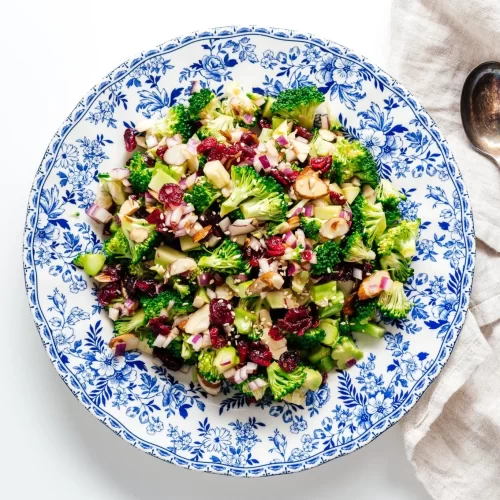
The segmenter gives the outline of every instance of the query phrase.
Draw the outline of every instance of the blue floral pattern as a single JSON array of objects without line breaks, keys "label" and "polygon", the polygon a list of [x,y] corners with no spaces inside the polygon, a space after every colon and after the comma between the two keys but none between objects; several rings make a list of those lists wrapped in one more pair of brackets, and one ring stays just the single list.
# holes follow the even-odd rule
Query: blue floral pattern
[{"label": "blue floral pattern", "polygon": [[[56,369],[81,402],[116,433],[139,448],[172,463],[193,469],[236,475],[258,476],[285,473],[309,468],[352,451],[369,442],[408,412],[447,361],[465,319],[474,265],[474,239],[471,209],[463,183],[447,144],[424,109],[390,76],[342,46],[307,35],[277,29],[230,27],[190,35],[144,53],[114,70],[79,103],[54,137],[37,172],[29,201],[24,239],[24,271],[29,302],[43,342]],[[133,127],[141,119],[162,116],[170,105],[186,101],[193,78],[220,94],[226,81],[235,79],[254,91],[275,95],[282,89],[315,83],[328,96],[348,135],[361,141],[375,156],[381,175],[394,181],[408,197],[400,206],[405,218],[423,220],[414,263],[415,274],[405,287],[414,304],[408,319],[389,322],[384,340],[376,344],[361,336],[357,340],[366,357],[349,371],[330,374],[328,385],[307,394],[304,405],[274,402],[268,397],[249,407],[243,393],[225,393],[209,399],[190,374],[168,373],[146,356],[133,352],[115,359],[107,345],[112,335],[112,325],[96,301],[96,289],[71,262],[78,253],[101,249],[100,231],[83,213],[95,198],[98,171],[107,171],[126,160],[122,145],[123,127]]]}]

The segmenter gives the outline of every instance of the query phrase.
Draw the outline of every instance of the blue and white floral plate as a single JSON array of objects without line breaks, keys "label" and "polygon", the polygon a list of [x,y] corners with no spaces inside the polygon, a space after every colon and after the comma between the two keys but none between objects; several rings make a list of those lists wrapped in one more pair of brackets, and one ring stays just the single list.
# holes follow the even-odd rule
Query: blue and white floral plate
[{"label": "blue and white floral plate", "polygon": [[[191,469],[243,476],[260,476],[288,473],[307,469],[351,452],[372,441],[409,411],[440,371],[451,353],[466,317],[474,266],[474,235],[470,203],[459,171],[446,142],[429,115],[399,83],[362,57],[334,42],[286,30],[251,27],[225,27],[197,33],[170,41],[118,66],[81,100],[53,138],[38,169],[30,195],[24,239],[24,262],[26,287],[35,322],[50,359],[69,388],[89,411],[127,442],[163,460]],[[194,78],[220,92],[225,81],[235,79],[247,89],[274,95],[284,88],[316,84],[332,102],[348,134],[364,143],[378,160],[381,175],[391,179],[409,197],[403,204],[403,215],[410,220],[420,216],[423,222],[414,264],[415,275],[406,288],[414,304],[409,319],[389,324],[383,342],[366,337],[358,339],[366,358],[351,370],[332,374],[327,387],[308,395],[305,407],[271,402],[249,407],[240,393],[207,398],[191,380],[191,375],[165,374],[148,356],[128,352],[125,358],[114,358],[107,346],[113,327],[97,303],[95,287],[70,263],[79,252],[97,250],[101,244],[100,232],[85,215],[85,209],[93,202],[98,172],[123,164],[126,158],[122,138],[124,128],[150,116],[158,116],[176,102],[185,102]]]}]

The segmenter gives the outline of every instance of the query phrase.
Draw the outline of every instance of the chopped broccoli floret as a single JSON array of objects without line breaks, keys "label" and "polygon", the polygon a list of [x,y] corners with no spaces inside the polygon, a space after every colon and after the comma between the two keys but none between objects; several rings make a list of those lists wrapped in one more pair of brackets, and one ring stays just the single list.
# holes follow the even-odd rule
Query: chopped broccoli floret
[{"label": "chopped broccoli floret", "polygon": [[171,280],[173,289],[178,292],[181,297],[182,298],[183,298],[191,294],[192,290],[189,284],[184,283],[182,279],[178,276],[175,276],[171,278]]},{"label": "chopped broccoli floret", "polygon": [[277,191],[275,191],[267,197],[262,199],[255,197],[244,203],[240,207],[241,210],[245,218],[251,219],[255,218],[262,221],[266,221],[270,220],[275,221],[282,221],[286,215],[287,205],[284,194]]},{"label": "chopped broccoli floret", "polygon": [[375,190],[376,197],[377,201],[382,203],[385,209],[390,208],[397,207],[400,201],[406,200],[406,196],[399,192],[391,182],[385,179],[381,179],[378,185]]},{"label": "chopped broccoli floret", "polygon": [[220,101],[210,89],[204,88],[190,96],[189,101],[189,107],[188,109],[190,117],[193,121],[209,120],[214,118],[216,111],[220,106]]},{"label": "chopped broccoli floret", "polygon": [[328,274],[332,272],[335,265],[342,261],[341,255],[342,253],[339,244],[331,240],[330,240],[318,245],[314,248],[316,255],[317,263],[311,266],[311,275],[319,275]]},{"label": "chopped broccoli floret", "polygon": [[221,196],[221,192],[211,183],[208,181],[206,177],[202,176],[197,180],[192,189],[185,194],[184,199],[187,203],[191,203],[195,208],[198,213],[204,213],[212,204],[215,200]]},{"label": "chopped broccoli floret", "polygon": [[121,226],[123,233],[127,239],[131,256],[131,262],[134,264],[143,260],[152,252],[154,252],[154,247],[158,239],[158,235],[154,224],[150,224],[144,219],[137,219],[127,216],[123,216],[121,219]]},{"label": "chopped broccoli floret", "polygon": [[140,279],[145,279],[154,277],[155,273],[148,268],[143,262],[132,264],[132,263],[126,268],[129,274],[136,277]]},{"label": "chopped broccoli floret", "polygon": [[154,129],[156,134],[166,137],[170,137],[179,134],[185,143],[192,135],[192,124],[188,110],[183,104],[179,104],[169,108],[169,109],[165,117],[155,125]]},{"label": "chopped broccoli floret", "polygon": [[94,276],[98,274],[102,269],[105,263],[106,257],[103,253],[87,253],[83,254],[79,254],[73,261],[73,265],[74,264],[79,267],[82,267],[86,273],[90,276]]},{"label": "chopped broccoli floret", "polygon": [[231,194],[221,205],[221,217],[233,211],[245,200],[251,197],[263,198],[268,197],[270,193],[275,192],[282,193],[282,189],[275,179],[269,176],[260,176],[254,168],[250,166],[233,166],[231,169],[231,179],[233,183],[233,188]]},{"label": "chopped broccoli floret", "polygon": [[369,261],[374,260],[376,256],[375,252],[369,249],[364,243],[362,235],[358,232],[355,232],[346,238],[344,253],[344,260],[348,262],[361,262],[365,260]]},{"label": "chopped broccoli floret", "polygon": [[248,263],[243,259],[243,255],[239,246],[234,242],[228,239],[227,239],[208,255],[202,256],[198,262],[199,268],[206,268],[229,274],[235,274],[247,272],[250,269]]},{"label": "chopped broccoli floret", "polygon": [[120,227],[115,233],[109,240],[105,241],[103,247],[103,251],[108,259],[130,259],[131,257],[128,241],[122,229]]},{"label": "chopped broccoli floret", "polygon": [[310,239],[317,240],[319,236],[319,232],[323,223],[324,222],[320,219],[312,217],[306,217],[300,214],[300,226],[304,232],[305,236]]},{"label": "chopped broccoli floret", "polygon": [[168,346],[167,348],[166,348],[170,355],[177,358],[182,358],[181,354],[182,350],[183,342],[181,338],[175,338]]},{"label": "chopped broccoli floret", "polygon": [[[262,399],[268,388],[269,384],[266,376],[261,374],[257,375],[252,375],[248,377],[248,379],[238,386],[238,389],[244,394],[249,397],[254,397],[257,401]],[[257,380],[262,381],[258,383],[259,387],[254,389],[249,388],[249,384]]]},{"label": "chopped broccoli floret", "polygon": [[412,221],[403,220],[398,226],[388,229],[380,238],[377,242],[378,248],[378,254],[382,256],[388,255],[394,251],[398,251],[403,257],[408,259],[412,257],[416,254],[416,241],[420,225],[420,219]]},{"label": "chopped broccoli floret", "polygon": [[389,208],[384,207],[384,210],[386,218],[387,227],[391,227],[397,224],[401,219],[401,213],[398,207],[394,206]]},{"label": "chopped broccoli floret", "polygon": [[197,131],[197,135],[202,139],[204,139],[210,136],[215,138],[220,142],[227,142],[226,137],[220,132],[222,131],[230,133],[235,130],[234,117],[222,114],[217,113],[215,118],[209,121]]},{"label": "chopped broccoli floret", "polygon": [[404,283],[413,275],[414,271],[410,264],[409,260],[402,257],[398,252],[394,251],[389,254],[382,256],[380,260],[381,269],[389,271],[392,279]]},{"label": "chopped broccoli floret", "polygon": [[267,368],[267,372],[270,388],[275,400],[278,401],[288,394],[289,394],[301,387],[304,382],[306,377],[306,373],[303,366],[299,365],[291,372],[286,372],[280,368],[277,362],[272,362]]},{"label": "chopped broccoli floret", "polygon": [[346,139],[339,139],[334,145],[334,152],[330,176],[331,180],[340,184],[346,182],[354,176],[358,177],[364,184],[368,184],[374,188],[378,185],[379,179],[376,162],[369,150],[358,141],[349,141]]},{"label": "chopped broccoli floret", "polygon": [[371,247],[376,239],[381,237],[386,228],[386,220],[382,205],[378,203],[374,205],[369,203],[363,196],[357,196],[351,206],[352,212],[352,231],[362,233],[367,244]]},{"label": "chopped broccoli floret", "polygon": [[116,320],[114,324],[114,331],[116,335],[121,335],[135,331],[140,328],[146,325],[147,321],[147,318],[144,310],[141,309],[132,316],[123,316]]},{"label": "chopped broccoli floret", "polygon": [[276,100],[272,105],[271,112],[285,119],[290,119],[296,121],[303,127],[309,129],[313,128],[315,112],[319,105],[326,100],[324,96],[315,86],[307,86],[294,89],[288,89],[283,91],[278,95]]},{"label": "chopped broccoli floret", "polygon": [[208,349],[200,353],[198,360],[197,368],[199,373],[203,378],[209,382],[216,382],[221,379],[222,376],[214,365],[214,361],[216,356],[216,352],[212,349]]},{"label": "chopped broccoli floret", "polygon": [[301,336],[294,334],[289,334],[286,336],[287,340],[287,344],[291,347],[299,349],[310,349],[320,344],[324,339],[326,334],[324,330],[320,328],[316,327],[308,330]]},{"label": "chopped broccoli floret", "polygon": [[[154,297],[141,297],[140,301],[148,320],[154,318],[158,317],[164,312],[168,310],[168,314],[171,318],[177,315],[182,315],[193,312],[192,301],[187,299],[183,300],[178,293],[172,290],[166,290]],[[173,303],[171,307],[171,302]]]},{"label": "chopped broccoli floret", "polygon": [[356,299],[355,308],[354,306],[355,312],[350,321],[362,324],[366,324],[375,317],[377,306],[377,298],[374,298],[361,301]]},{"label": "chopped broccoli floret", "polygon": [[129,169],[130,175],[128,179],[131,184],[133,189],[135,193],[142,193],[146,191],[151,180],[153,173],[153,168],[149,167],[144,160],[143,156],[140,152],[136,152],[132,157],[127,168]]},{"label": "chopped broccoli floret", "polygon": [[363,357],[362,351],[358,349],[353,340],[348,337],[340,337],[339,342],[335,346],[332,351],[331,357],[337,362],[338,369],[343,370],[353,365]]},{"label": "chopped broccoli floret", "polygon": [[412,306],[405,293],[403,287],[403,283],[396,281],[395,280],[389,289],[382,292],[378,299],[378,305],[383,315],[384,315],[392,319],[400,319],[406,317]]},{"label": "chopped broccoli floret", "polygon": [[339,334],[342,336],[350,336],[352,332],[349,322],[348,318],[344,316],[339,323]]}]

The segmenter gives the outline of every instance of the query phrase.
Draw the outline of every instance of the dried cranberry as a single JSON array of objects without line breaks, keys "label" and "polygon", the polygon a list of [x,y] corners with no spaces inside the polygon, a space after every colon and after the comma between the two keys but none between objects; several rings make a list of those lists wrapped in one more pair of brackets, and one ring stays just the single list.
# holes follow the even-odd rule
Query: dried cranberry
[{"label": "dried cranberry", "polygon": [[255,149],[254,149],[243,143],[240,143],[241,157],[239,158],[244,159],[253,160],[254,156],[255,158],[256,153]]},{"label": "dried cranberry", "polygon": [[333,271],[331,275],[331,280],[338,281],[348,281],[353,280],[353,271],[354,267],[352,263],[344,262],[334,265]]},{"label": "dried cranberry", "polygon": [[211,149],[208,155],[208,161],[214,161],[218,160],[222,162],[224,162],[227,156],[228,156],[227,151],[228,147],[223,144],[218,144],[212,149]]},{"label": "dried cranberry", "polygon": [[299,174],[299,172],[297,171],[293,171],[290,173],[286,175],[281,171],[275,168],[270,170],[270,173],[274,178],[277,181],[283,186],[285,187],[289,187],[294,183],[297,178]]},{"label": "dried cranberry", "polygon": [[340,193],[336,191],[330,191],[329,193],[330,199],[333,205],[344,205],[346,202],[346,198]]},{"label": "dried cranberry", "polygon": [[224,326],[233,324],[235,315],[230,304],[227,300],[219,298],[211,299],[210,306],[210,324],[216,326]]},{"label": "dried cranberry", "polygon": [[153,334],[166,336],[171,332],[171,327],[167,324],[168,318],[164,316],[153,318],[150,320],[148,325],[151,330]]},{"label": "dried cranberry", "polygon": [[270,329],[268,333],[269,337],[274,340],[277,341],[281,340],[285,337],[284,336],[276,325],[273,325]]},{"label": "dried cranberry", "polygon": [[255,397],[251,396],[246,396],[246,401],[248,405],[253,404],[255,404],[257,401]]},{"label": "dried cranberry", "polygon": [[215,236],[219,237],[223,237],[223,232],[219,225],[220,221],[222,220],[219,213],[215,211],[211,210],[207,210],[198,220],[202,226],[212,225],[212,232]]},{"label": "dried cranberry", "polygon": [[213,276],[215,286],[220,286],[224,284],[225,282],[225,281],[224,277],[217,273],[214,273]]},{"label": "dried cranberry", "polygon": [[217,327],[212,327],[209,331],[211,343],[212,345],[215,349],[219,349],[227,345],[227,339],[225,335],[221,333]]},{"label": "dried cranberry", "polygon": [[180,206],[183,199],[184,193],[180,187],[176,184],[164,184],[160,190],[158,195],[159,199],[164,205],[168,205],[172,207]]},{"label": "dried cranberry", "polygon": [[112,232],[111,231],[111,221],[110,221],[104,225],[103,230],[103,236],[111,236]]},{"label": "dried cranberry", "polygon": [[98,293],[97,298],[100,304],[104,307],[109,306],[112,301],[113,300],[121,296],[121,289],[119,283],[115,282],[107,285],[101,288]]},{"label": "dried cranberry", "polygon": [[363,268],[362,270],[363,274],[363,278],[364,278],[369,275],[373,272],[373,264],[369,263],[370,262],[366,262],[363,264]]},{"label": "dried cranberry", "polygon": [[249,344],[247,340],[243,339],[240,339],[237,344],[237,348],[240,364],[245,364],[248,356],[249,348]]},{"label": "dried cranberry", "polygon": [[269,257],[278,257],[284,255],[286,247],[281,237],[279,236],[272,236],[266,241],[266,245],[267,249],[266,252]]},{"label": "dried cranberry", "polygon": [[160,359],[167,369],[174,371],[178,371],[182,367],[183,363],[183,359],[175,357],[165,348],[161,348],[153,347],[153,355]]},{"label": "dried cranberry", "polygon": [[142,279],[137,279],[135,285],[141,292],[152,297],[157,295],[157,282],[153,280],[149,279],[148,280]]},{"label": "dried cranberry", "polygon": [[259,143],[258,137],[254,133],[250,132],[244,132],[241,137],[240,141],[248,146],[253,147],[257,146]]},{"label": "dried cranberry", "polygon": [[327,382],[328,376],[328,372],[322,372],[322,380],[321,385],[323,385]]},{"label": "dried cranberry", "polygon": [[149,216],[149,212],[147,210],[145,206],[140,206],[138,210],[135,212],[134,216],[135,218],[144,219],[148,217]]},{"label": "dried cranberry", "polygon": [[286,372],[292,372],[298,365],[300,361],[300,356],[298,351],[290,350],[282,353],[278,361],[279,366]]},{"label": "dried cranberry", "polygon": [[301,255],[302,260],[306,262],[310,262],[312,260],[313,256],[313,254],[311,250],[305,250]]},{"label": "dried cranberry", "polygon": [[149,167],[154,167],[156,163],[156,160],[151,156],[147,154],[142,154],[142,158],[145,164]]},{"label": "dried cranberry", "polygon": [[229,156],[235,156],[239,153],[241,152],[241,148],[239,144],[237,142],[226,149],[226,155]]},{"label": "dried cranberry", "polygon": [[163,211],[157,208],[147,216],[147,220],[149,224],[156,224],[156,230],[161,233],[164,233],[168,232],[170,228],[165,224],[166,219]]},{"label": "dried cranberry", "polygon": [[117,265],[109,265],[104,268],[102,272],[103,273],[107,276],[110,282],[115,282],[119,280],[122,276],[123,272],[123,267],[119,264],[115,264]]},{"label": "dried cranberry", "polygon": [[259,121],[259,125],[261,129],[267,128],[271,128],[271,123],[268,119],[264,118],[261,118]]},{"label": "dried cranberry", "polygon": [[272,360],[272,354],[267,345],[261,342],[252,342],[249,353],[249,360],[261,366],[267,367],[271,364]]},{"label": "dried cranberry", "polygon": [[137,145],[134,130],[130,128],[126,128],[124,132],[124,139],[125,147],[127,152],[132,152],[136,149]]},{"label": "dried cranberry", "polygon": [[126,275],[122,280],[122,286],[125,290],[129,298],[134,298],[137,292],[136,283],[137,279],[134,277],[130,275]]},{"label": "dried cranberry", "polygon": [[156,154],[159,158],[163,159],[164,154],[165,154],[168,149],[169,148],[165,145],[160,145],[162,146],[158,146],[158,147],[156,150]]},{"label": "dried cranberry", "polygon": [[205,139],[197,146],[197,152],[201,154],[201,153],[205,153],[208,152],[217,146],[217,140],[213,137],[209,137]]},{"label": "dried cranberry", "polygon": [[313,134],[305,128],[300,126],[296,126],[295,128],[296,134],[297,136],[302,137],[307,140],[309,141],[313,138]]},{"label": "dried cranberry", "polygon": [[300,336],[304,334],[306,330],[316,327],[319,321],[313,314],[310,308],[306,306],[302,306],[288,310],[282,319],[278,320],[277,325],[280,329],[290,333],[294,333]]},{"label": "dried cranberry", "polygon": [[325,156],[327,157],[316,158],[312,158],[310,161],[310,165],[313,170],[318,171],[324,174],[331,168],[332,162],[332,156]]}]

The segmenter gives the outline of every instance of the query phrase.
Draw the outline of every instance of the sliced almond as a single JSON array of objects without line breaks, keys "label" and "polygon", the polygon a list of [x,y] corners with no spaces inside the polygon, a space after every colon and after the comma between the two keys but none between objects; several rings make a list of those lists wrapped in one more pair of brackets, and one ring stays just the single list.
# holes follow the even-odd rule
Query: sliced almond
[{"label": "sliced almond", "polygon": [[299,216],[294,216],[287,220],[287,222],[288,226],[284,232],[283,230],[283,234],[287,232],[289,230],[293,230],[297,229],[300,225],[300,220]]},{"label": "sliced almond", "polygon": [[320,234],[323,238],[330,239],[334,239],[345,235],[349,230],[349,226],[348,222],[344,219],[339,217],[334,217],[323,223],[320,229]]},{"label": "sliced almond", "polygon": [[319,174],[309,167],[306,167],[296,180],[294,185],[294,189],[298,196],[303,199],[316,199],[324,197],[328,194],[328,185],[323,180],[319,178]]},{"label": "sliced almond", "polygon": [[188,320],[187,318],[178,323],[177,328],[180,330],[185,331],[186,326],[188,322]]},{"label": "sliced almond", "polygon": [[390,274],[386,271],[376,271],[375,273],[368,277],[363,280],[358,290],[358,298],[361,300],[366,300],[377,296],[381,294],[383,290],[381,286],[381,282],[383,278],[390,280]]},{"label": "sliced almond", "polygon": [[259,278],[260,278],[273,289],[275,289],[280,290],[284,283],[284,280],[282,276],[276,272],[272,271],[268,271],[268,272],[262,274]]},{"label": "sliced almond", "polygon": [[116,347],[117,344],[122,342],[126,343],[126,350],[128,351],[133,350],[137,348],[139,343],[139,338],[133,334],[129,333],[118,336],[112,338],[109,343],[109,347],[112,348]]},{"label": "sliced almond", "polygon": [[345,315],[350,316],[354,315],[356,311],[355,310],[356,293],[353,293],[347,297],[344,302],[343,306],[342,311]]},{"label": "sliced almond", "polygon": [[212,229],[212,226],[210,225],[206,225],[202,230],[197,232],[193,237],[193,241],[196,242],[198,242],[202,240],[209,235]]},{"label": "sliced almond", "polygon": [[119,213],[121,215],[131,215],[135,213],[140,207],[139,203],[135,200],[134,200],[129,197],[122,205],[120,208]]},{"label": "sliced almond", "polygon": [[177,275],[195,269],[197,265],[196,261],[191,258],[187,257],[178,259],[168,266],[168,275],[171,276]]},{"label": "sliced almond", "polygon": [[149,233],[146,229],[142,228],[135,228],[130,231],[129,237],[130,239],[131,240],[137,243],[141,243],[145,241],[148,237]]}]

